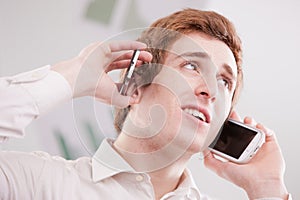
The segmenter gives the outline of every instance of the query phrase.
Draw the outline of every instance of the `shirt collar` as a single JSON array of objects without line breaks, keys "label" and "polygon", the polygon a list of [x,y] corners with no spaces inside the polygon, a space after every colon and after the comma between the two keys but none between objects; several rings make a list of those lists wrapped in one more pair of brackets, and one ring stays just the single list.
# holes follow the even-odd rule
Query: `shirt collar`
[{"label": "shirt collar", "polygon": [[92,177],[94,182],[100,181],[106,178],[122,172],[134,172],[134,169],[114,150],[112,146],[113,140],[111,139],[104,139],[101,144],[100,146],[92,158]]},{"label": "shirt collar", "polygon": [[182,176],[182,179],[178,186],[175,190],[164,195],[161,199],[162,200],[173,199],[172,197],[176,197],[175,199],[200,199],[200,193],[192,177],[191,172],[187,169],[186,168]]},{"label": "shirt collar", "polygon": [[197,196],[200,197],[200,190],[199,192],[198,188],[195,183],[191,173],[189,169],[185,169],[185,170],[183,174],[183,178],[181,182],[175,191],[178,190],[187,190],[187,189],[189,190],[189,194],[193,196]]},{"label": "shirt collar", "polygon": [[192,175],[189,169],[185,169],[183,175],[182,180],[178,187],[179,188],[188,188],[192,187],[197,188],[196,184],[195,183],[193,177],[192,179]]},{"label": "shirt collar", "polygon": [[[96,152],[92,158],[92,176],[94,183],[122,172],[127,172],[136,173],[134,169],[120,156],[116,150],[112,147],[113,141],[112,139],[104,139]],[[192,177],[191,173],[189,169],[185,169],[181,182],[175,191],[166,195],[165,197],[170,196],[177,195],[181,193],[186,193],[187,191],[189,195],[199,197],[200,193]]]}]

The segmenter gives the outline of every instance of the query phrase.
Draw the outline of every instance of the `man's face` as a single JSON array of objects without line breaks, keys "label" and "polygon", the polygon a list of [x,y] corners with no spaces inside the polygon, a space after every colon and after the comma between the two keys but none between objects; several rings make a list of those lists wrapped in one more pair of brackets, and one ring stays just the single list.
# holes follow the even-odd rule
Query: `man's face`
[{"label": "man's face", "polygon": [[157,151],[162,148],[173,146],[184,151],[198,152],[204,150],[212,142],[230,111],[234,91],[236,86],[237,68],[233,54],[227,45],[221,41],[212,38],[200,33],[192,33],[177,40],[168,51],[162,70],[155,78],[150,86],[141,89],[141,99],[139,105],[133,106],[129,116],[132,122],[139,128],[136,136],[141,137],[150,146],[144,145],[146,152]]}]

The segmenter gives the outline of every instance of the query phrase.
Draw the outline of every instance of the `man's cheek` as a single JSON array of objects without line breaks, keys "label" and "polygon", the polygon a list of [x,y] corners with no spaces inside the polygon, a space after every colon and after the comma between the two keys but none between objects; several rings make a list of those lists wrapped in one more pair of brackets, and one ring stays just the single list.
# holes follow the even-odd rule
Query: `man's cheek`
[{"label": "man's cheek", "polygon": [[224,118],[223,122],[228,116],[232,105],[232,101],[233,95],[227,90],[219,90],[219,91],[216,104],[217,104],[217,109],[220,117],[222,117]]},{"label": "man's cheek", "polygon": [[215,118],[211,123],[210,129],[209,130],[209,134],[208,132],[207,136],[204,146],[207,147],[209,146],[217,135],[224,121],[223,119],[219,118]]},{"label": "man's cheek", "polygon": [[207,141],[208,143],[213,141],[221,127],[227,118],[229,114],[231,106],[231,101],[230,99],[225,97],[225,95],[219,95],[215,103],[214,112],[210,127],[209,133],[207,137]]}]

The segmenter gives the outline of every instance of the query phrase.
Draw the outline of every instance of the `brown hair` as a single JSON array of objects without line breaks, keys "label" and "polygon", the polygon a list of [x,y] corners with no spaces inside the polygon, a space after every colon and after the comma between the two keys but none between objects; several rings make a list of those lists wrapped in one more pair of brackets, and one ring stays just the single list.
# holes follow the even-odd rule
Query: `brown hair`
[{"label": "brown hair", "polygon": [[[242,51],[241,42],[232,23],[225,17],[213,11],[204,11],[188,8],[157,20],[147,29],[143,32],[138,40],[147,44],[148,50],[153,56],[151,63],[142,67],[136,68],[135,75],[136,73],[138,78],[136,78],[137,85],[141,85],[150,84],[155,76],[161,71],[161,65],[157,64],[163,64],[165,58],[166,50],[169,47],[179,38],[181,34],[186,34],[194,32],[200,32],[224,42],[231,50],[235,58],[237,66],[237,84],[232,101],[232,106],[236,103],[241,89],[243,80],[242,65]],[[126,107],[128,108],[118,109],[115,110],[114,125],[119,134],[131,106]],[[139,83],[139,80],[143,80],[143,83]]]}]

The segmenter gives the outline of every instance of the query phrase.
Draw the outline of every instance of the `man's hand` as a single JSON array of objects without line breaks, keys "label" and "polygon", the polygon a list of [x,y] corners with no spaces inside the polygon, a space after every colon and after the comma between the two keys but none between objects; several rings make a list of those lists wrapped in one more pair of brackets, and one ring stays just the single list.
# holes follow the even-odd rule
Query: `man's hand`
[{"label": "man's hand", "polygon": [[[238,164],[231,162],[223,162],[217,159],[208,151],[204,161],[204,165],[216,173],[221,177],[228,180],[233,183],[242,188],[247,192],[249,199],[256,199],[266,197],[276,197],[284,199],[288,199],[288,194],[284,183],[284,179],[285,163],[279,146],[276,139],[274,132],[268,129],[261,124],[257,124],[252,118],[248,117],[244,118],[244,123],[250,125],[259,129],[264,133],[266,137],[266,141],[261,148],[257,153],[248,163],[244,164]],[[238,121],[241,121],[237,113],[233,112],[230,117]]]},{"label": "man's hand", "polygon": [[[114,105],[120,107],[125,107],[135,100],[130,97],[124,96],[119,93],[117,84],[111,79],[107,73],[115,69],[127,68],[134,49],[140,49],[142,50],[146,48],[145,44],[135,41],[113,41],[115,42],[95,43],[90,45],[83,49],[78,56],[72,59],[64,61],[52,66],[52,70],[56,71],[66,78],[73,90],[73,97],[92,96],[105,103]],[[141,51],[137,65],[138,66],[145,62],[151,62],[152,56],[149,52]]]}]

